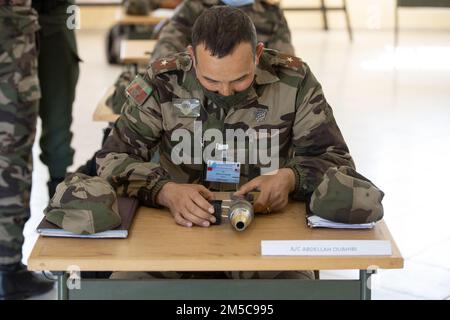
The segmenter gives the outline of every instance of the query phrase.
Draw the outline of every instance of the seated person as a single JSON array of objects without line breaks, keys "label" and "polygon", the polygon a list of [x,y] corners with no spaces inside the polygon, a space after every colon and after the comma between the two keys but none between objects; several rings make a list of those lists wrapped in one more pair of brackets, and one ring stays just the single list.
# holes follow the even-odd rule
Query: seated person
[{"label": "seated person", "polygon": [[291,34],[285,17],[283,12],[275,0],[184,0],[177,9],[174,15],[159,33],[159,40],[153,51],[151,59],[152,62],[158,59],[178,52],[185,51],[187,46],[192,42],[191,34],[194,23],[200,14],[205,10],[215,5],[228,5],[237,7],[245,12],[251,19],[256,27],[257,39],[261,42],[268,48],[275,49],[288,54],[294,55],[294,49],[291,40]]},{"label": "seated person", "polygon": [[158,8],[173,9],[180,4],[182,0],[126,0],[123,4],[125,8],[126,13],[132,15],[147,15],[150,11],[158,9]]},{"label": "seated person", "polygon": [[[328,168],[343,165],[354,168],[353,161],[320,85],[305,62],[296,57],[265,48],[257,39],[254,25],[247,15],[239,9],[226,6],[216,6],[204,11],[195,23],[192,34],[192,44],[186,52],[152,62],[143,78],[138,76],[127,88],[128,96],[121,115],[115,124],[103,147],[96,155],[98,175],[108,180],[120,196],[137,197],[143,205],[151,207],[167,207],[177,223],[186,227],[208,227],[215,221],[213,207],[208,201],[214,197],[212,191],[225,191],[236,190],[236,181],[213,180],[207,172],[211,167],[211,160],[218,160],[225,151],[225,160],[234,162],[240,170],[238,194],[245,194],[255,189],[261,192],[254,204],[255,211],[268,213],[284,209],[290,197],[295,200],[302,200],[316,188]],[[248,144],[232,146],[234,139],[245,132],[247,138],[258,142],[260,149],[270,150],[270,163],[251,159]],[[227,275],[233,277],[253,278],[272,277],[298,277],[305,273],[295,273],[235,272]],[[152,163],[150,159],[158,146],[160,151],[160,164]],[[227,133],[227,141],[211,139],[214,134]],[[247,154],[243,157],[239,157],[242,147]],[[260,143],[265,139],[271,140],[266,144]]]}]

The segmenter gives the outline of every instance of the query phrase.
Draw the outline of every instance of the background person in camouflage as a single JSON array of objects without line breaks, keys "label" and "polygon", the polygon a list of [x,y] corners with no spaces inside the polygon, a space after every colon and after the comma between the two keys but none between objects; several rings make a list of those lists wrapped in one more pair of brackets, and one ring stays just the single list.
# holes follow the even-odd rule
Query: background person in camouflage
[{"label": "background person in camouflage", "polygon": [[40,280],[30,272],[21,264],[24,226],[30,215],[29,203],[31,188],[32,154],[32,147],[35,135],[36,121],[40,91],[39,82],[37,76],[37,54],[35,40],[35,33],[39,27],[36,13],[31,7],[31,1],[21,0],[6,1],[0,0],[0,299],[15,299],[46,292],[52,288],[52,284]]},{"label": "background person in camouflage", "polygon": [[[174,165],[171,154],[177,142],[171,140],[172,131],[182,128],[190,131],[193,140],[194,122],[201,121],[203,130],[214,128],[222,132],[227,129],[253,129],[259,133],[264,129],[279,129],[279,169],[275,175],[260,175],[262,165],[241,163],[241,186],[238,193],[243,194],[255,189],[260,189],[260,195],[255,203],[255,212],[279,211],[287,204],[289,195],[295,199],[303,199],[314,190],[329,167],[344,165],[354,167],[353,161],[321,88],[307,65],[298,58],[271,50],[265,50],[262,43],[257,44],[255,28],[250,19],[239,9],[223,6],[205,10],[194,25],[192,44],[188,53],[180,53],[170,58],[158,60],[151,64],[144,78],[136,78],[127,89],[129,97],[121,115],[101,150],[97,154],[97,173],[111,183],[119,195],[138,197],[143,205],[168,207],[178,224],[189,227],[195,225],[207,227],[214,221],[213,209],[207,200],[214,197],[210,190],[222,191],[235,189],[234,185],[205,181],[206,163]],[[200,116],[180,116],[172,102],[174,98],[185,99],[198,99],[201,103]],[[157,145],[161,152],[160,165],[149,162]],[[234,273],[240,277],[265,277],[260,274],[246,273]],[[204,140],[203,150],[213,143],[219,142]]]},{"label": "background person in camouflage", "polygon": [[125,9],[127,14],[134,15],[144,15],[148,14],[152,10],[160,8],[169,8],[173,9],[183,0],[126,0],[124,3]]},{"label": "background person in camouflage", "polygon": [[249,16],[255,25],[258,39],[267,48],[275,49],[287,54],[294,55],[294,49],[291,40],[291,34],[285,16],[276,1],[270,0],[239,1],[213,0],[184,0],[179,6],[166,26],[162,29],[157,43],[152,53],[151,62],[163,57],[180,52],[185,51],[187,46],[192,43],[191,34],[194,23],[200,14],[205,10],[215,5],[223,4],[238,5],[240,2],[239,8]]}]

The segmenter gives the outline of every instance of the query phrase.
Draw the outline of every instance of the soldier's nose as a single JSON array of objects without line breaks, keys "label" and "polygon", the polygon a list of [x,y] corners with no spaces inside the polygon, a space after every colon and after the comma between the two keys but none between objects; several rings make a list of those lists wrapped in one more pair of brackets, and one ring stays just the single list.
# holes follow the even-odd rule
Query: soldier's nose
[{"label": "soldier's nose", "polygon": [[229,96],[233,94],[233,91],[230,86],[223,86],[219,93],[224,96]]}]

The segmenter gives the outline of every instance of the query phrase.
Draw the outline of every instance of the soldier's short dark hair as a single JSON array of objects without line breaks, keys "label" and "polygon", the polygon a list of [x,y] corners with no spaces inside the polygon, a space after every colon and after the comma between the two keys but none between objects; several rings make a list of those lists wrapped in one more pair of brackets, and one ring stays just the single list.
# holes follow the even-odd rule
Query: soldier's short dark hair
[{"label": "soldier's short dark hair", "polygon": [[195,51],[196,46],[200,44],[204,44],[206,48],[214,56],[221,58],[232,53],[235,48],[238,44],[247,42],[251,45],[254,56],[256,52],[257,39],[255,26],[248,15],[239,9],[227,6],[214,6],[204,11],[197,19],[193,27],[192,34],[192,45]]}]

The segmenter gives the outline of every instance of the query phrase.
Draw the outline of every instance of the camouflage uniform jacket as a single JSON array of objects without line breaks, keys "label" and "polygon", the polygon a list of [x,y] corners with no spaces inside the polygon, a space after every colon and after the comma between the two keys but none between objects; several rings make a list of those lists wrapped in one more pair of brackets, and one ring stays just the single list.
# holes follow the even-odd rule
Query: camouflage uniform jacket
[{"label": "camouflage uniform jacket", "polygon": [[[163,27],[159,36],[159,40],[152,53],[151,62],[163,57],[179,52],[185,51],[187,46],[191,43],[191,34],[194,23],[198,16],[205,10],[215,5],[224,4],[219,0],[184,0],[177,8],[174,15],[170,20],[167,25]],[[256,28],[258,40],[264,43],[265,47],[273,49],[289,54],[294,55],[294,49],[291,42],[291,34],[285,17],[279,6],[274,4],[269,0],[255,0],[254,4],[245,6],[239,7],[242,11],[249,15]]]},{"label": "camouflage uniform jacket", "polygon": [[[344,165],[355,167],[349,151],[334,118],[330,107],[324,97],[321,87],[307,65],[298,58],[286,55],[273,50],[265,49],[257,67],[255,80],[246,98],[237,105],[226,110],[217,106],[206,97],[196,77],[192,61],[187,53],[180,53],[172,57],[155,61],[148,69],[139,86],[133,81],[127,90],[131,94],[103,147],[97,154],[97,173],[108,180],[120,195],[138,197],[144,205],[155,206],[155,197],[164,184],[170,180],[180,183],[200,183],[213,190],[230,190],[231,185],[212,183],[205,181],[206,166],[204,162],[200,164],[174,164],[171,155],[179,141],[172,141],[171,136],[175,129],[184,128],[188,130],[192,141],[195,137],[194,122],[201,122],[203,132],[207,129],[215,128],[223,132],[227,129],[252,129],[258,133],[272,129],[279,129],[279,168],[288,167],[293,169],[296,175],[296,187],[292,195],[294,199],[302,200],[306,195],[311,193],[321,181],[324,173],[330,167]],[[174,98],[188,99],[195,98],[201,102],[200,116],[196,118],[179,117],[173,103]],[[240,184],[242,184],[259,175],[262,164],[242,163]],[[160,165],[149,162],[157,146],[161,153]],[[208,146],[204,143],[202,151]]]}]

